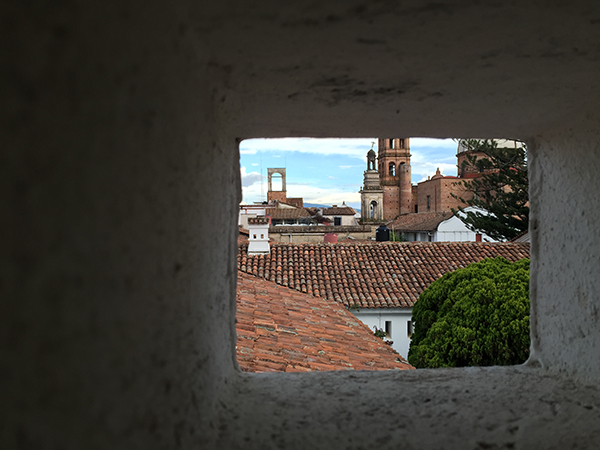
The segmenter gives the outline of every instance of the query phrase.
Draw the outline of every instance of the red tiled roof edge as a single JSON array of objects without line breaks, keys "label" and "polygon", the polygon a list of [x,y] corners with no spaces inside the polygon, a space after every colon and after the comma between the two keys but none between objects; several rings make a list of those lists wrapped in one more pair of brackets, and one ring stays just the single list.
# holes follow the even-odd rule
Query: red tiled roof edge
[{"label": "red tiled roof edge", "polygon": [[486,258],[503,257],[510,261],[515,261],[529,257],[529,243],[477,243],[473,242],[413,243],[360,243],[352,242],[332,244],[272,244],[270,255],[247,255],[247,246],[240,244],[238,255],[238,269],[243,272],[298,291],[342,303],[347,307],[356,305],[362,308],[411,308],[423,290],[444,274]]}]

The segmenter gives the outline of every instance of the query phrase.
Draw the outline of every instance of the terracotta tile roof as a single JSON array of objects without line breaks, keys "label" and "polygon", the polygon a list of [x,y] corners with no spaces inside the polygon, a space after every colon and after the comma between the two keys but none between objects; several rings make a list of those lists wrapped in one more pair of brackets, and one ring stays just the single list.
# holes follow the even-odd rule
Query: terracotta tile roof
[{"label": "terracotta tile roof", "polygon": [[273,219],[288,219],[307,218],[311,217],[310,213],[304,208],[271,208],[266,208],[266,215],[271,217]]},{"label": "terracotta tile roof", "polygon": [[529,243],[425,242],[404,243],[380,242],[376,243],[300,244],[273,244],[269,255],[248,255],[246,245],[239,245],[238,267],[241,271],[295,290],[336,301],[347,306],[357,305],[363,308],[401,308],[412,307],[423,290],[444,274],[486,258],[501,256],[512,262],[529,257]]},{"label": "terracotta tile roof", "polygon": [[338,207],[324,208],[323,207],[322,214],[327,216],[330,215],[354,215],[357,213],[356,212],[353,208],[346,206],[342,207]]},{"label": "terracotta tile roof", "polygon": [[371,330],[342,306],[313,296],[293,291],[269,282],[238,272],[236,328],[237,332],[237,357],[240,369],[247,372],[356,370],[413,369],[402,357],[380,339],[374,336]]},{"label": "terracotta tile roof", "polygon": [[393,221],[387,224],[387,227],[402,232],[407,232],[426,231],[428,232],[436,230],[440,223],[450,218],[453,214],[450,212],[425,212],[423,213],[411,213],[400,216]]}]

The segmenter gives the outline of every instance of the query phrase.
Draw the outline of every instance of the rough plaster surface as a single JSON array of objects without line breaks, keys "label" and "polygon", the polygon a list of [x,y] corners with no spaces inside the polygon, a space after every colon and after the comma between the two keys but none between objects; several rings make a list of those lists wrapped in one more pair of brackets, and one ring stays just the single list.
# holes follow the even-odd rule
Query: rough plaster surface
[{"label": "rough plaster surface", "polygon": [[238,380],[232,394],[237,400],[221,405],[226,413],[219,425],[219,439],[216,448],[282,448],[324,449],[333,448],[353,449],[368,448],[397,449],[516,449],[541,448],[546,449],[593,448],[600,444],[600,414],[599,393],[596,387],[583,388],[566,379],[548,376],[535,369],[526,367],[494,368],[479,368],[411,371],[407,373],[388,371],[371,374],[364,372],[343,372],[305,375],[281,374],[245,375]]},{"label": "rough plaster surface", "polygon": [[[389,3],[385,2],[185,2],[158,4],[131,0],[112,5],[98,2],[31,4],[15,1],[0,5],[2,52],[2,137],[0,197],[3,206],[0,239],[0,447],[25,449],[322,448],[464,448],[599,447],[598,435],[598,296],[597,215],[598,121],[584,116],[600,104],[600,7],[597,2],[493,4],[470,1]],[[524,368],[375,374],[328,374],[244,376],[236,371],[234,344],[235,235],[240,186],[236,144],[238,137],[299,136],[476,136],[529,138],[534,146],[532,197],[534,250],[532,300],[534,359]]]},{"label": "rough plaster surface", "polygon": [[532,228],[537,231],[532,242],[532,286],[536,300],[535,306],[533,348],[544,366],[571,374],[585,382],[598,385],[600,378],[600,254],[598,244],[600,240],[600,195],[598,182],[600,171],[600,140],[598,136],[600,122],[595,116],[583,116],[575,124],[561,128],[533,142],[531,153]]},{"label": "rough plaster surface", "polygon": [[[207,427],[201,433],[203,418],[210,418],[224,374],[234,370],[235,217],[239,200],[239,169],[235,139],[216,134],[211,90],[196,88],[209,85],[206,60],[197,43],[179,29],[185,13],[144,6],[144,17],[129,3],[115,11],[91,2],[84,11],[69,7],[3,7],[3,32],[12,31],[6,64],[3,73],[3,104],[0,200],[2,204],[0,294],[0,449],[174,448],[193,434],[195,443],[211,435]],[[229,193],[217,202],[206,194],[207,186],[227,185]]]}]

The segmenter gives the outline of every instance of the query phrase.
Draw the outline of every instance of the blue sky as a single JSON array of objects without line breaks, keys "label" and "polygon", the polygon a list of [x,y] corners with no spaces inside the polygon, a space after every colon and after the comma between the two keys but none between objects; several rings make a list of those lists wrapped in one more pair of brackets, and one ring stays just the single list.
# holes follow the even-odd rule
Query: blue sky
[{"label": "blue sky", "polygon": [[[268,188],[267,177],[267,168],[286,168],[288,197],[303,197],[305,203],[313,203],[329,205],[340,204],[344,201],[350,206],[360,209],[360,190],[363,180],[363,173],[366,169],[366,155],[373,141],[377,152],[377,138],[348,139],[284,138],[282,139],[255,139],[245,140],[240,143],[240,166],[242,178],[243,203],[248,204],[265,200]],[[415,184],[433,175],[438,167],[444,175],[456,176],[456,154],[457,144],[450,139],[410,138],[412,183]]]}]

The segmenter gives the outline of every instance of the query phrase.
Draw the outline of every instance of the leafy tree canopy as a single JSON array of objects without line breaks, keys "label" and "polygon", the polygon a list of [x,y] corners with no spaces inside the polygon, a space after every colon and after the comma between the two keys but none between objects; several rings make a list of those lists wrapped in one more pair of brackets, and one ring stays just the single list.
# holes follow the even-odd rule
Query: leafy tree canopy
[{"label": "leafy tree canopy", "polygon": [[[527,152],[526,146],[518,148],[499,148],[495,140],[464,139],[460,141],[467,149],[468,154],[465,164],[474,168],[481,176],[460,181],[466,191],[473,193],[472,199],[459,198],[466,206],[451,211],[464,222],[469,229],[478,233],[484,233],[497,240],[508,240],[527,230],[529,217],[528,196]],[[468,206],[473,206],[485,211],[484,213],[477,211],[463,211]],[[476,152],[481,152],[487,157],[478,159]]]},{"label": "leafy tree canopy", "polygon": [[513,263],[499,257],[494,259],[487,259],[447,274],[430,285],[420,296],[413,309],[414,329],[408,355],[408,362],[418,368],[506,365],[522,364],[529,356],[529,258]]}]

